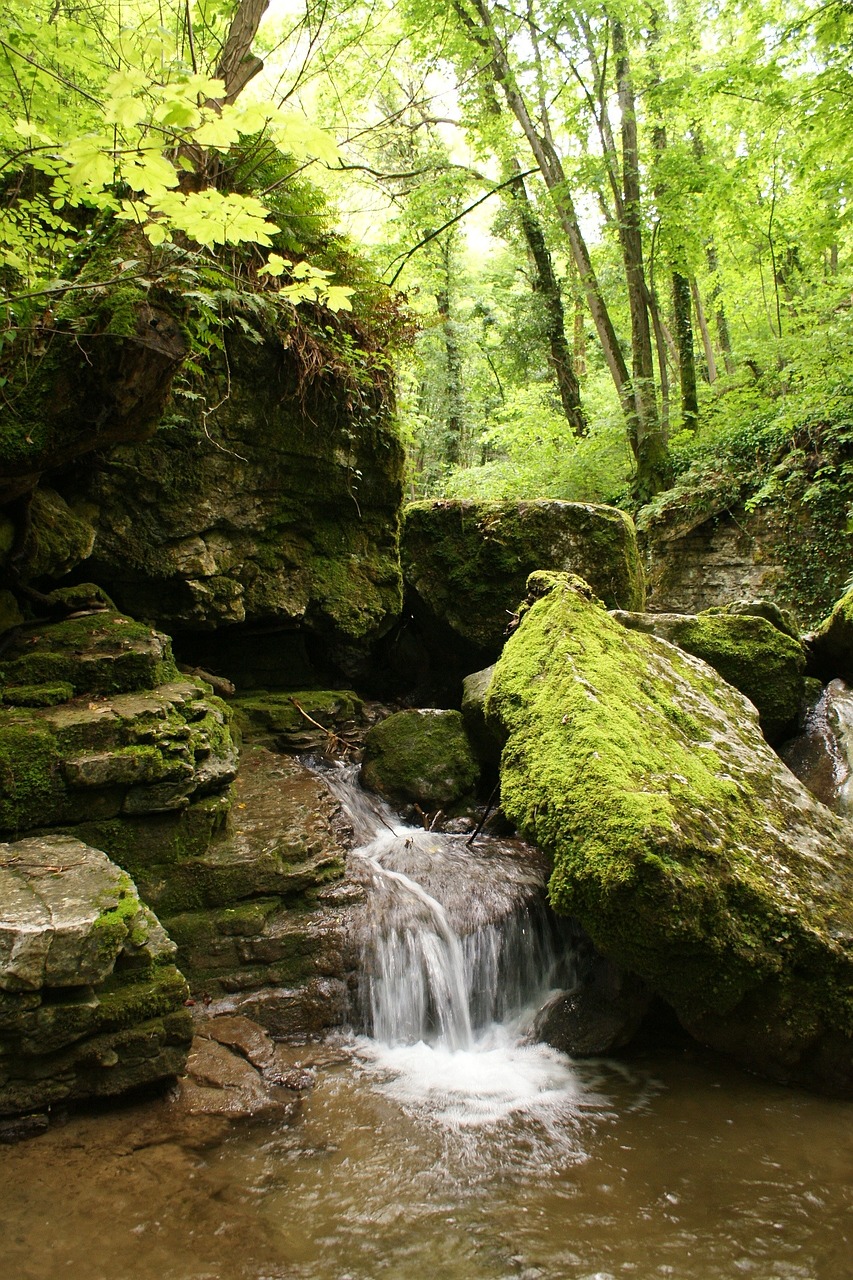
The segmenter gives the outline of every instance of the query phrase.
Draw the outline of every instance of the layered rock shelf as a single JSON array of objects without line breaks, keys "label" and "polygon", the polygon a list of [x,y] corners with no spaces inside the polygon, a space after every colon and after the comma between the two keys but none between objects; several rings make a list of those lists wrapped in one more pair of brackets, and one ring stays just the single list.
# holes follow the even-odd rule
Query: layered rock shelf
[{"label": "layered rock shelf", "polygon": [[178,1074],[184,1067],[192,1035],[191,1018],[184,1004],[190,992],[174,963],[175,949],[151,911],[140,900],[131,879],[99,851],[65,836],[49,836],[0,845],[0,1116],[42,1111],[57,1103],[96,1096],[110,1096]]}]

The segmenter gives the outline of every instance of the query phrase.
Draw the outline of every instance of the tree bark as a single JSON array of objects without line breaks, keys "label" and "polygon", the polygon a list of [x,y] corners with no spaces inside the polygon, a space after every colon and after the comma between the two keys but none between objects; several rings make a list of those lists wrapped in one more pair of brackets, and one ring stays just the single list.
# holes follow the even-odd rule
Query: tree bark
[{"label": "tree bark", "polygon": [[675,269],[672,274],[673,302],[676,336],[679,354],[679,374],[682,408],[682,424],[685,430],[695,431],[698,425],[699,415],[695,358],[691,310],[691,289],[689,279]]},{"label": "tree bark", "polygon": [[565,331],[565,316],[561,292],[542,228],[531,204],[523,179],[519,176],[517,184],[511,187],[534,270],[534,292],[538,294],[544,304],[546,333],[549,349],[549,361],[554,372],[565,416],[575,435],[582,436],[588,434],[588,425],[581,401],[581,393]]},{"label": "tree bark", "polygon": [[255,38],[261,20],[269,4],[269,0],[240,0],[222,49],[216,71],[216,77],[223,80],[225,87],[223,101],[227,104],[233,103],[245,87],[263,68],[263,61],[251,52],[251,46]]},{"label": "tree bark", "polygon": [[705,354],[709,384],[715,382],[718,376],[714,351],[697,282],[693,279],[691,283],[691,289]]}]

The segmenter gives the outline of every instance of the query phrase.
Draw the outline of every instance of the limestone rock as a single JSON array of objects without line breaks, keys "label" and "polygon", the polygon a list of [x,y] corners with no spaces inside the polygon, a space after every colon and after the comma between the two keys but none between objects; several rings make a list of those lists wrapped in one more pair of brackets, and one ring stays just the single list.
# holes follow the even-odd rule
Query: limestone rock
[{"label": "limestone rock", "polygon": [[[28,505],[27,521],[28,528],[21,547],[16,555],[16,571],[24,580],[57,579],[68,573],[89,556],[94,544],[95,530],[84,515],[73,511],[59,494],[48,488],[39,488],[34,493]],[[0,564],[4,558],[0,550]]]},{"label": "limestone rock", "polygon": [[0,987],[6,990],[38,990],[44,987],[85,986],[102,982],[113,968],[128,936],[140,928],[146,938],[149,922],[140,904],[132,898],[128,877],[98,851],[61,836],[24,840],[0,848]]},{"label": "limestone rock", "polygon": [[17,833],[35,828],[182,809],[193,799],[222,789],[235,777],[238,751],[229,731],[229,709],[196,681],[175,681],[147,691],[96,697],[79,697],[53,706],[0,708],[0,832]]},{"label": "limestone rock", "polygon": [[837,602],[830,615],[823,621],[814,634],[809,637],[810,659],[810,671],[826,681],[839,677],[849,684],[853,683],[853,591],[849,591]]},{"label": "limestone rock", "polygon": [[350,741],[363,721],[363,704],[358,695],[349,690],[264,691],[260,690],[235,699],[232,705],[245,740],[265,742],[281,750],[308,752],[324,751],[337,743]]},{"label": "limestone rock", "polygon": [[[246,687],[253,647],[272,626],[304,630],[320,641],[343,669],[356,665],[397,616],[402,602],[396,531],[401,493],[402,450],[378,390],[363,386],[358,397],[345,396],[328,380],[300,384],[298,362],[275,334],[261,344],[229,339],[227,380],[229,392],[217,408],[215,423],[188,422],[179,430],[161,431],[148,443],[118,447],[102,465],[79,479],[73,500],[90,508],[96,533],[91,572],[129,613],[151,618],[167,629],[200,632],[246,624],[248,629],[236,658],[243,670],[222,672]],[[284,654],[278,684],[291,683]]]},{"label": "limestone rock", "polygon": [[438,500],[414,503],[405,508],[401,545],[401,561],[412,610],[431,648],[451,654],[457,662],[496,657],[529,573],[537,569],[568,570],[583,576],[610,608],[642,609],[644,600],[643,574],[632,521],[622,512],[610,507],[546,500],[523,502],[483,502],[467,500]]},{"label": "limestone rock", "polygon": [[124,615],[106,609],[68,618],[61,622],[22,627],[0,657],[0,683],[28,686],[61,682],[70,684],[75,694],[94,693],[98,694],[119,693],[149,688],[178,677],[168,637]]},{"label": "limestone rock", "polygon": [[461,713],[469,739],[482,762],[495,767],[500,761],[502,743],[486,720],[485,713],[485,700],[494,671],[494,664],[492,666],[466,676],[463,681],[463,691],[461,705]]},{"label": "limestone rock", "polygon": [[174,964],[175,948],[152,913],[139,899],[133,882],[100,851],[64,836],[48,836],[0,846],[0,1116],[39,1110],[58,1101],[110,1095],[175,1074],[184,1065],[190,1037],[190,1022],[184,1004],[189,989]]},{"label": "limestone rock", "polygon": [[851,1096],[853,1084],[853,828],[813,799],[764,742],[752,704],[700,661],[652,636],[624,629],[568,577],[537,573],[530,581],[536,599],[498,662],[487,702],[487,714],[508,736],[502,762],[502,803],[506,813],[555,860],[549,895],[557,912],[576,917],[601,953],[643,980],[672,1007],[689,1032],[770,1077]]},{"label": "limestone rock", "polygon": [[367,734],[361,772],[362,784],[392,801],[415,803],[428,810],[449,806],[473,793],[479,779],[479,766],[468,739],[461,714],[453,710],[413,709],[393,714],[373,727]]},{"label": "limestone rock", "polygon": [[761,614],[720,610],[709,610],[696,615],[635,613],[616,611],[613,615],[625,626],[655,635],[704,660],[729,683],[746,695],[758,710],[762,729],[769,742],[774,743],[795,729],[804,699],[805,652],[799,641]]}]

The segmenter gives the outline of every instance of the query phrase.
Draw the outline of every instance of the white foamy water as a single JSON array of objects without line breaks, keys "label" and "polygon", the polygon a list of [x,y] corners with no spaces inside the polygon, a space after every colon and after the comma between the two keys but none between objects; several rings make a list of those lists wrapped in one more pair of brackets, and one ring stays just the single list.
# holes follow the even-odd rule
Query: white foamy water
[{"label": "white foamy water", "polygon": [[520,1113],[550,1126],[557,1122],[570,1125],[579,1111],[602,1108],[605,1099],[585,1086],[570,1059],[545,1045],[521,1043],[511,1027],[496,1025],[476,1038],[470,1049],[458,1050],[424,1043],[389,1045],[363,1036],[356,1041],[356,1054],[373,1080],[374,1087],[412,1113],[419,1113],[449,1129],[481,1128],[501,1125]]}]

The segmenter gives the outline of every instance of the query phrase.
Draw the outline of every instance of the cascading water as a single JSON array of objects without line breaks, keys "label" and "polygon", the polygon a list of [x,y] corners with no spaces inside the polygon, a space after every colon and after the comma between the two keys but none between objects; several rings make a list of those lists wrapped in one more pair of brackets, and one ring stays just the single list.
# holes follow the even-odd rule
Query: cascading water
[{"label": "cascading water", "polygon": [[817,798],[841,815],[849,816],[853,807],[853,690],[840,679],[834,679],[824,689],[818,701],[808,712],[803,733],[785,745],[781,752],[783,760]]},{"label": "cascading water", "polygon": [[545,868],[537,852],[517,842],[482,837],[471,847],[464,836],[428,832],[404,825],[382,802],[359,789],[354,768],[341,767],[323,772],[327,783],[351,817],[368,896],[363,935],[359,1009],[355,1020],[367,1032],[358,1041],[359,1056],[381,1070],[385,1092],[405,1103],[427,1109],[440,1120],[455,1127],[496,1121],[520,1109],[554,1108],[576,1099],[581,1088],[569,1060],[546,1046],[526,1042],[533,1015],[554,987],[572,985],[573,943],[571,929],[552,915],[544,902]]}]

